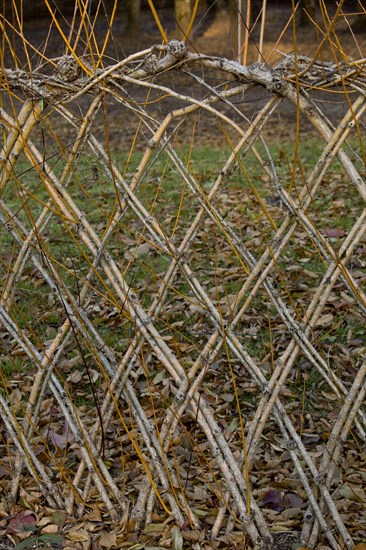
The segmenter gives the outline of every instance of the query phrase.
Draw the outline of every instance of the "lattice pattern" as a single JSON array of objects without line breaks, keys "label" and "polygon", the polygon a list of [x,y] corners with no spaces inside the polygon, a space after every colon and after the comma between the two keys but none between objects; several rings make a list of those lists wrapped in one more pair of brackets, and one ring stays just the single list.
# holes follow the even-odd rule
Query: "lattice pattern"
[{"label": "lattice pattern", "polygon": [[[30,370],[29,395],[16,398],[3,372],[5,393],[0,396],[1,415],[11,444],[16,446],[18,455],[10,494],[14,500],[26,468],[49,506],[83,514],[86,503],[102,501],[111,518],[122,516],[138,526],[172,515],[179,528],[201,529],[196,501],[207,501],[207,513],[213,509],[209,537],[230,539],[242,529],[248,545],[274,541],[276,520],[262,509],[255,455],[275,426],[280,436],[269,462],[283,446],[282,460],[293,460],[293,485],[307,503],[300,522],[302,543],[314,548],[321,536],[333,549],[354,546],[338,504],[333,482],[349,432],[365,442],[365,415],[361,407],[365,393],[365,359],[354,362],[354,383],[343,380],[339,367],[323,354],[317,338],[324,322],[324,308],[336,287],[347,296],[355,313],[364,320],[366,297],[349,264],[366,233],[364,166],[359,151],[346,145],[348,137],[363,131],[359,123],[365,111],[365,77],[361,64],[340,66],[287,56],[273,69],[261,63],[244,67],[235,62],[188,52],[183,42],[174,41],[131,56],[108,68],[93,70],[87,62],[64,56],[30,75],[16,69],[3,71],[2,86],[18,94],[18,107],[1,109],[4,139],[1,155],[2,286],[0,316],[7,353],[18,354]],[[304,363],[317,372],[339,405],[321,456],[310,451],[292,416],[286,384]],[[284,102],[294,105],[298,115],[308,119],[324,141],[324,147],[309,174],[284,174],[280,173],[264,139],[266,128],[278,125],[276,114]],[[315,207],[317,195],[336,159],[361,199],[352,228],[335,244],[323,228]],[[311,278],[307,308],[298,308],[283,261],[300,233],[324,264],[324,270]],[[214,168],[203,166],[183,147],[188,127],[193,136],[199,120],[218,121],[227,146]],[[335,128],[309,94],[309,88],[336,89],[342,86],[353,94],[339,125]],[[232,383],[237,425],[225,427],[210,386],[217,369],[225,368]],[[275,340],[270,358],[250,349],[248,333],[257,308],[268,308]],[[42,421],[49,402],[57,416],[65,418],[74,464],[73,468],[60,450],[65,447]],[[99,400],[99,408],[77,403],[77,372],[99,381],[92,398]],[[245,238],[245,203],[250,195],[257,205],[258,237]],[[260,87],[268,91],[261,107],[249,121],[245,113],[245,98]],[[256,176],[263,178],[273,190],[272,202],[264,199],[247,167],[249,156],[255,164]],[[123,112],[136,119],[132,158],[120,151],[130,139]],[[259,394],[254,408],[240,402],[241,382]],[[24,292],[37,292],[39,306],[29,313],[21,309]],[[206,248],[216,261],[202,271],[202,249]],[[231,295],[220,282],[231,276],[239,284]],[[93,195],[93,187],[103,179],[105,196]],[[201,479],[180,464],[200,465]],[[179,207],[168,207],[178,183]],[[52,309],[58,305],[64,315],[52,321]],[[45,444],[46,461],[37,454],[36,446]],[[24,289],[24,274],[34,282],[32,288]],[[182,78],[191,80],[191,88],[178,86]],[[74,379],[63,374],[75,364]],[[119,131],[110,125],[113,118],[121,122]]]}]

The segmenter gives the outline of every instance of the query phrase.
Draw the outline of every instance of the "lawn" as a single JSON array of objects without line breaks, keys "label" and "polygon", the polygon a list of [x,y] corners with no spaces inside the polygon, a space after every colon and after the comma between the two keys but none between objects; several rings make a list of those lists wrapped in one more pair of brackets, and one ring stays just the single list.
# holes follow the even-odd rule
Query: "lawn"
[{"label": "lawn", "polygon": [[[155,152],[134,192],[145,213],[150,227],[156,222],[163,237],[157,243],[130,204],[125,208],[123,190],[96,159],[86,154],[78,162],[67,185],[67,191],[101,240],[122,205],[123,211],[109,236],[107,250],[143,309],[154,308],[151,317],[159,335],[188,373],[200,356],[216,326],[201,295],[197,295],[185,270],[178,268],[175,278],[164,284],[164,278],[175,254],[169,243],[179,248],[231,152],[229,148],[198,147],[177,147],[178,154],[192,176],[194,192],[166,152]],[[117,363],[122,361],[138,330],[128,308],[101,269],[93,269],[93,256],[86,243],[81,241],[78,221],[65,215],[53,199],[49,202],[49,190],[24,159],[19,159],[14,175],[8,182],[2,199],[23,225],[18,226],[18,241],[3,227],[0,233],[2,256],[0,274],[4,289],[12,274],[21,243],[46,204],[50,218],[35,239],[43,266],[58,278],[57,291],[52,291],[32,260],[33,247],[12,283],[11,318],[41,354],[50,346],[67,319],[73,327],[54,367],[74,406],[89,427],[98,419],[101,404],[109,386],[109,377],[100,361],[100,345],[84,336],[64,305],[70,296],[84,310],[106,349],[110,349]],[[212,305],[217,309],[223,327],[228,325],[243,307],[232,332],[267,380],[293,337],[263,286],[253,292],[253,283],[242,291],[250,269],[225,229],[229,227],[253,258],[258,261],[289,214],[285,204],[275,191],[270,175],[251,152],[232,169],[222,191],[211,202],[222,220],[206,217],[198,226],[185,259]],[[319,318],[308,335],[333,376],[338,376],[348,389],[366,350],[366,331],[362,315],[344,284],[337,280]],[[206,371],[201,390],[206,402],[215,409],[217,422],[236,457],[242,447],[244,426],[252,420],[262,396],[261,387],[248,377],[248,371],[226,344]],[[300,352],[281,392],[291,421],[311,452],[317,452],[328,439],[334,412],[343,404],[305,355]],[[329,264],[306,229],[298,224],[272,267],[271,282],[295,320],[302,323],[307,319],[307,311]],[[356,191],[337,161],[329,168],[306,208],[308,218],[336,255],[363,208]],[[271,419],[266,426],[253,467],[254,497],[269,504],[268,519],[276,524],[276,508],[272,501],[280,490],[298,496],[301,509],[307,499],[299,481],[292,477],[291,459],[282,449],[284,440]],[[179,429],[182,439],[171,442],[170,452],[180,479],[201,478],[204,485],[210,487],[210,497],[197,501],[197,517],[210,519],[217,511],[221,492],[216,464],[209,461],[202,432],[185,414]],[[137,353],[131,376],[143,408],[158,427],[174,401],[173,383],[154,350],[144,341]],[[25,404],[39,367],[6,332],[0,343],[2,374],[1,394],[11,403],[18,419],[24,416]],[[55,476],[61,467],[71,479],[75,461],[74,441],[62,439],[65,427],[57,405],[48,392],[33,440],[45,455]],[[321,143],[312,136],[298,148],[294,162],[294,148],[269,141],[269,150],[281,185],[295,201],[304,201],[299,194],[321,152]],[[103,435],[110,469],[116,479],[125,480],[135,470],[140,472],[139,457],[130,441],[137,428],[129,410],[122,426],[113,416]],[[143,154],[136,152],[128,159],[127,153],[114,153],[113,160],[129,185]],[[365,284],[364,239],[347,262],[351,272],[361,289]],[[283,462],[280,470],[263,465],[272,453]],[[58,177],[63,171],[62,161],[55,159],[53,167]],[[350,469],[342,470],[346,487]],[[352,505],[358,509],[363,505],[357,497]],[[353,441],[358,448],[358,433],[352,432]],[[121,401],[115,405],[120,415],[124,406]],[[113,452],[113,438],[117,438],[117,452]],[[265,152],[259,144],[258,153],[265,158]],[[159,294],[165,284],[166,296]],[[184,483],[193,490],[194,482]],[[295,218],[289,215],[289,228]],[[300,516],[292,523],[297,527]]]}]

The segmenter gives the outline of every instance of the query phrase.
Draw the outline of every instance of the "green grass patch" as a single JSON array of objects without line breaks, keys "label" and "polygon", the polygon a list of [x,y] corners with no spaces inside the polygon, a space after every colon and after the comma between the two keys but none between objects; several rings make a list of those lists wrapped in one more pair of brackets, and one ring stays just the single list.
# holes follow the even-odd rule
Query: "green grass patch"
[{"label": "green grass patch", "polygon": [[[102,271],[87,279],[93,263],[93,255],[80,237],[81,221],[61,211],[52,199],[49,205],[49,224],[36,238],[63,282],[60,292],[65,296],[66,288],[77,300],[84,283],[88,284],[94,303],[100,304],[99,312],[93,315],[93,323],[108,346],[121,353],[129,343],[131,330],[125,329],[120,319],[110,320],[107,312],[114,307],[124,307]],[[234,163],[229,173],[223,174],[224,188],[214,202],[214,206],[250,253],[258,259],[287,214],[287,210],[277,196],[270,177],[252,152],[248,152],[238,165]],[[150,225],[156,220],[165,234],[179,245],[200,208],[199,201],[166,152],[156,150],[133,191],[144,208]],[[133,206],[129,205],[114,228],[107,247],[129,286],[136,292],[143,307],[148,308],[156,297],[173,255],[159,247],[137,216]],[[247,276],[245,263],[233,253],[233,244],[223,228],[218,229],[210,219],[205,219],[186,259],[211,298],[223,305],[223,315],[229,315],[230,307]],[[112,178],[97,159],[86,156],[79,159],[66,190],[100,240],[104,236],[116,211],[124,203],[123,183]],[[289,297],[300,303],[299,311],[304,312],[326,269],[326,264],[311,237],[302,227],[298,228],[277,261],[278,271],[273,271],[273,277],[282,298],[289,304]],[[330,244],[337,250],[360,212],[356,191],[336,161],[326,173],[308,208],[308,215],[319,231],[331,230]],[[31,328],[37,332],[39,342],[52,338],[66,315],[56,296],[49,304],[50,291],[45,283],[34,283],[35,268],[28,257],[23,274],[16,286],[14,318],[21,329]],[[19,217],[25,229],[18,229],[21,241],[28,235],[44,206],[51,199],[46,184],[24,159],[19,159],[14,179],[8,181],[3,200]],[[194,336],[187,320],[205,318],[204,308],[199,314],[194,311],[200,305],[182,271],[178,270],[174,281],[169,288],[164,313],[153,322],[168,337],[200,346],[202,339]],[[271,142],[269,148],[280,182],[296,202],[299,191],[321,154],[323,143],[310,138],[299,146],[294,169],[294,147]],[[186,146],[178,153],[185,170],[190,171],[191,180],[208,195],[231,152],[227,146],[220,150],[207,146],[197,146],[190,151]],[[3,279],[9,277],[22,243],[15,243],[4,226],[0,233],[0,245],[4,252],[1,268]],[[265,323],[256,337],[243,339],[251,356],[261,358],[270,352],[273,343]],[[129,186],[142,158],[142,153],[136,151],[127,163],[127,154],[114,155],[113,160]],[[330,343],[335,340],[346,343],[349,330],[342,323],[318,336],[320,342]],[[263,295],[258,295],[252,302],[253,315],[265,319],[268,314],[263,305]],[[266,167],[270,166],[263,146],[259,143],[258,150]],[[63,160],[54,164],[58,177],[63,171]],[[169,323],[185,322],[177,330],[169,331]],[[356,337],[362,337],[362,330],[356,324],[352,330]],[[10,362],[5,371],[10,374]],[[247,292],[238,306],[248,297]]]}]

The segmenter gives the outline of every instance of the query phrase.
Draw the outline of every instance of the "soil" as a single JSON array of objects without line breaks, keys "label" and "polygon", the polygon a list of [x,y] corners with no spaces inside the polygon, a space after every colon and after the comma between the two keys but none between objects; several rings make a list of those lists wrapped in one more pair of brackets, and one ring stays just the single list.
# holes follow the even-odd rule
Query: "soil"
[{"label": "soil", "polygon": [[[296,25],[296,44],[293,38],[293,24],[290,20],[292,11],[290,2],[286,3],[272,1],[267,8],[263,50],[266,61],[272,64],[283,54],[295,49],[299,52],[311,56],[315,53],[323,36],[321,29],[325,27],[322,21],[322,15],[318,13],[317,28],[312,24]],[[236,15],[233,10],[211,9],[198,12],[189,41],[192,49],[208,54],[236,58],[237,52]],[[138,26],[130,27],[126,26],[126,16],[122,8],[118,8],[113,23],[111,35],[105,54],[114,60],[121,59],[130,54],[149,47],[153,44],[160,44],[162,39],[150,10],[142,10]],[[338,18],[334,27],[332,53],[327,39],[321,49],[322,56],[334,58],[335,53],[350,56],[357,59],[361,57],[365,46],[366,32],[365,26],[359,25],[356,16],[349,15],[350,9],[346,16]],[[44,50],[47,56],[52,58],[64,54],[64,45],[50,18],[24,21],[24,33],[29,42],[40,50]],[[173,9],[161,9],[158,14],[163,28],[169,39],[180,38],[180,31],[176,28]],[[249,39],[248,64],[258,60],[258,50],[260,27],[259,20],[254,26]],[[108,28],[105,16],[100,16],[93,27],[99,47],[103,44]],[[63,20],[59,15],[58,22],[65,35],[69,36],[71,21],[70,17]],[[78,53],[87,52],[86,42],[79,41]],[[329,17],[334,15],[336,4],[328,3]],[[342,51],[336,45],[336,36],[342,46]],[[285,25],[288,29],[283,32]]]},{"label": "soil", "polygon": [[[293,25],[290,21],[291,11],[290,5],[271,2],[267,11],[263,51],[266,62],[272,66],[286,53],[293,51],[311,56],[316,54],[324,60],[342,60],[348,56],[355,59],[362,59],[366,38],[366,28],[352,32],[349,27],[350,17],[338,20],[335,29],[337,35],[333,39],[332,46],[328,40],[319,48],[322,37],[320,29],[323,25],[318,13],[319,30],[313,25],[302,25],[297,28],[295,43],[293,37]],[[198,12],[189,47],[202,53],[235,59],[237,48],[237,25],[234,13],[223,9],[211,10]],[[105,52],[108,65],[131,54],[161,43],[162,40],[150,10],[142,10],[138,28],[127,28],[125,15],[120,7],[114,20],[110,39]],[[24,23],[24,35],[31,44],[50,58],[57,58],[65,53],[65,46],[54,26],[50,29],[50,18],[45,18],[38,20],[31,20]],[[112,148],[121,148],[121,127],[123,127],[123,136],[132,138],[136,130],[137,120],[133,113],[126,109],[123,114],[123,126],[121,122],[121,106],[109,104],[103,116],[108,115],[109,140]],[[296,109],[287,102],[283,102],[278,112],[275,122],[265,128],[264,137],[276,138],[287,142],[294,139],[296,130]],[[326,114],[328,112],[340,119],[348,105],[342,96],[315,91],[313,95],[317,101],[321,101]],[[257,87],[244,97],[239,107],[250,120],[268,97],[267,91]],[[215,119],[206,117],[201,133],[200,140],[219,148],[222,141],[222,134]],[[172,38],[179,37],[172,10],[159,10],[159,17],[168,37]],[[259,21],[253,31],[250,38],[247,63],[258,62]],[[96,39],[101,49],[108,31],[108,26],[105,18],[100,17],[94,27]],[[174,87],[184,94],[192,92],[192,81],[179,74],[174,74]],[[301,133],[306,134],[315,130],[304,117],[301,121]],[[70,20],[60,20],[62,30],[68,37],[70,30]],[[88,48],[81,39],[77,50],[79,54],[88,54]],[[25,60],[20,43],[17,52],[20,61]],[[134,99],[144,101],[143,95],[136,89]],[[157,110],[156,114],[160,120],[165,113]],[[6,66],[11,66],[13,61],[7,56]],[[175,107],[174,100],[167,103],[170,109]],[[102,131],[105,125],[102,120],[99,125]],[[330,2],[330,12],[336,8]],[[287,31],[283,32],[284,27],[288,23]]]}]

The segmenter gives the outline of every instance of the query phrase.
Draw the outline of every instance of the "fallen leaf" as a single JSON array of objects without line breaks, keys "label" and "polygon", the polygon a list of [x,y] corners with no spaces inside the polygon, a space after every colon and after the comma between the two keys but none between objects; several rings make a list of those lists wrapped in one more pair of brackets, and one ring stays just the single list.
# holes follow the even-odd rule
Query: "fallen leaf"
[{"label": "fallen leaf", "polygon": [[19,533],[27,531],[31,531],[35,530],[36,525],[37,521],[35,514],[30,510],[24,510],[20,512],[13,518],[10,521],[7,528],[7,533]]},{"label": "fallen leaf", "polygon": [[3,477],[8,477],[13,475],[13,471],[6,465],[0,464],[0,478]]},{"label": "fallen leaf", "polygon": [[101,512],[99,509],[95,509],[90,514],[86,514],[84,517],[83,515],[83,519],[90,522],[100,522],[102,521],[102,517]]},{"label": "fallen leaf", "polygon": [[116,538],[116,533],[110,532],[103,530],[101,533],[99,540],[99,543],[102,547],[109,548],[116,545],[116,541],[117,537]]},{"label": "fallen leaf", "polygon": [[83,373],[82,375],[81,371],[74,371],[67,377],[67,381],[72,383],[77,384],[80,382],[83,377]]},{"label": "fallen leaf", "polygon": [[50,440],[51,440],[55,447],[57,447],[61,449],[66,449],[67,445],[73,443],[75,439],[66,421],[65,421],[63,430],[62,434],[59,434],[53,430],[50,430],[49,435]]},{"label": "fallen leaf", "polygon": [[297,495],[293,493],[285,493],[275,490],[270,490],[263,496],[262,500],[262,504],[267,504],[272,510],[277,511],[286,510],[292,508],[301,508],[305,504],[303,500]]},{"label": "fallen leaf", "polygon": [[302,498],[297,495],[293,493],[285,493],[282,498],[281,501],[282,506],[286,509],[293,508],[300,508],[305,505],[305,503]]},{"label": "fallen leaf", "polygon": [[340,398],[334,393],[322,391],[322,394],[327,400],[332,401],[336,401]]},{"label": "fallen leaf", "polygon": [[53,523],[60,527],[61,527],[64,525],[66,517],[66,513],[64,511],[60,510],[55,510],[52,515],[52,519]]},{"label": "fallen leaf", "polygon": [[172,546],[173,550],[183,550],[183,538],[180,530],[177,526],[172,529]]},{"label": "fallen leaf", "polygon": [[86,530],[81,528],[81,529],[74,530],[70,531],[66,535],[68,539],[73,541],[76,542],[83,542],[88,540],[89,539],[89,535]]},{"label": "fallen leaf", "polygon": [[204,531],[200,530],[183,530],[182,534],[185,540],[192,542],[196,542],[201,541],[201,543],[204,539],[205,535]]},{"label": "fallen leaf", "polygon": [[144,533],[148,534],[153,533],[161,532],[165,530],[166,529],[166,525],[162,523],[161,524],[157,524],[151,523],[145,526]]},{"label": "fallen leaf", "polygon": [[360,502],[365,502],[366,498],[366,494],[362,486],[358,485],[354,485],[348,484],[344,483],[339,490],[340,495],[353,501]]},{"label": "fallen leaf", "polygon": [[43,527],[51,523],[51,518],[44,516],[45,517],[41,518],[37,525],[38,528]]},{"label": "fallen leaf", "polygon": [[318,326],[326,326],[332,323],[334,319],[334,316],[331,314],[321,316],[316,322],[315,325]]},{"label": "fallen leaf", "polygon": [[321,233],[322,234],[332,239],[333,238],[335,239],[343,237],[345,234],[345,233],[344,229],[340,228],[330,228],[328,229],[324,229],[320,231]]},{"label": "fallen leaf", "polygon": [[221,397],[225,402],[230,403],[235,399],[235,396],[232,394],[227,393],[223,393],[222,395],[221,393]]},{"label": "fallen leaf", "polygon": [[45,526],[41,531],[42,534],[54,534],[58,532],[58,526],[55,524],[49,524]]},{"label": "fallen leaf", "polygon": [[281,502],[281,493],[278,491],[274,490],[270,490],[265,493],[265,494],[262,499],[262,505],[269,505],[269,508],[276,511],[280,511],[281,509],[280,500]]}]

